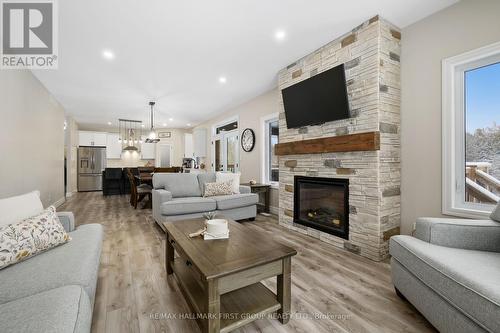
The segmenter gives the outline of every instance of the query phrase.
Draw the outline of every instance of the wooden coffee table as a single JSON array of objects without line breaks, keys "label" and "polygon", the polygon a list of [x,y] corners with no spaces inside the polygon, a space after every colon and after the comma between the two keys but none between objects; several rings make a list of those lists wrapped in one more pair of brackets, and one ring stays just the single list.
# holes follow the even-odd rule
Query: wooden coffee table
[{"label": "wooden coffee table", "polygon": [[[291,257],[297,253],[294,249],[278,243],[265,233],[254,231],[243,225],[228,219],[230,234],[229,239],[219,240],[205,240],[201,237],[189,238],[189,234],[197,231],[204,226],[204,219],[200,218],[173,222],[165,222],[166,238],[166,268],[168,276],[174,273],[183,294],[197,318],[199,325],[203,332],[228,332],[276,311],[277,317],[283,324],[288,322],[290,313],[291,293]],[[260,282],[260,281],[277,275],[277,294],[275,294]],[[178,256],[174,259],[174,249]]]}]

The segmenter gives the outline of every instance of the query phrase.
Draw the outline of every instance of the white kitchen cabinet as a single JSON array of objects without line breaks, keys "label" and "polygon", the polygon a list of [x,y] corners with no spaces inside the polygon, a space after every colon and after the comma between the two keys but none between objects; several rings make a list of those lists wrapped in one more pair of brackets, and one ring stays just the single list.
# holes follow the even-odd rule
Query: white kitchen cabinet
[{"label": "white kitchen cabinet", "polygon": [[79,131],[79,146],[92,146],[94,136],[93,132]]},{"label": "white kitchen cabinet", "polygon": [[98,146],[105,147],[107,143],[107,133],[102,132],[80,131],[79,132],[79,146]]},{"label": "white kitchen cabinet", "polygon": [[204,127],[200,129],[195,129],[193,132],[193,155],[196,157],[206,157],[207,155],[207,131]]},{"label": "white kitchen cabinet", "polygon": [[151,160],[156,158],[155,153],[156,144],[154,143],[146,143],[145,141],[147,137],[142,137],[142,140],[143,142],[141,146],[141,159],[147,159]]},{"label": "white kitchen cabinet", "polygon": [[94,132],[94,145],[97,146],[106,146],[107,142],[107,133],[103,132]]},{"label": "white kitchen cabinet", "polygon": [[193,144],[193,134],[189,133],[185,133],[184,136],[184,150],[185,148],[184,157],[187,158],[193,158],[194,149]]},{"label": "white kitchen cabinet", "polygon": [[115,133],[108,133],[107,135],[106,148],[106,154],[108,159],[120,159],[121,157],[122,150],[122,146],[121,142],[117,141],[119,140],[119,134]]}]

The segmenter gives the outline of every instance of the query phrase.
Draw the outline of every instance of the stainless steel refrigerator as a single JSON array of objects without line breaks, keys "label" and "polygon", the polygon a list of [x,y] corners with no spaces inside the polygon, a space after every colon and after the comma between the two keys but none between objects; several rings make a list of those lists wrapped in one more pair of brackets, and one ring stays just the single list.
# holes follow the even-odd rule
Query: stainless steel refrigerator
[{"label": "stainless steel refrigerator", "polygon": [[102,172],[106,166],[106,148],[102,147],[78,147],[78,191],[102,191]]}]

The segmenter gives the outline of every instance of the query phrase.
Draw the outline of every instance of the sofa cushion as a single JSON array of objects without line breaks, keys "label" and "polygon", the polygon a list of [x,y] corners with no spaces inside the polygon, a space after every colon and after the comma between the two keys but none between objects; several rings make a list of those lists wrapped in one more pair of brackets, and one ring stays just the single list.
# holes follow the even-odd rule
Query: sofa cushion
[{"label": "sofa cushion", "polygon": [[0,228],[0,270],[6,267],[28,259],[50,249],[65,243],[71,239],[60,222],[53,205],[37,215]]},{"label": "sofa cushion", "polygon": [[258,200],[258,194],[247,193],[249,194],[236,194],[211,197],[216,201],[218,210],[224,210],[236,208],[249,206],[257,204]]},{"label": "sofa cushion", "polygon": [[205,184],[207,183],[211,183],[216,182],[216,176],[215,172],[207,172],[205,173],[201,173],[197,175],[201,193],[202,196],[204,196],[205,190]]},{"label": "sofa cushion", "polygon": [[497,222],[500,222],[500,201],[496,206],[492,212],[490,216],[491,219]]},{"label": "sofa cushion", "polygon": [[189,197],[187,198],[175,198],[170,201],[165,202],[161,204],[161,213],[168,216],[175,215],[179,215],[212,211],[216,210],[216,201],[210,198],[194,197]]},{"label": "sofa cushion", "polygon": [[33,332],[90,332],[92,316],[92,307],[87,294],[80,286],[70,285],[46,291],[23,298],[11,301],[0,305],[0,332],[7,333],[14,333],[23,332],[28,333]]},{"label": "sofa cushion", "polygon": [[0,200],[0,227],[8,225],[22,220],[38,214],[43,211],[43,206],[40,199],[40,192],[34,191],[29,193],[17,196],[6,198]]},{"label": "sofa cushion", "polygon": [[27,260],[0,270],[0,277],[1,285],[0,292],[0,304],[47,290],[71,284],[82,286],[93,303],[103,235],[102,226],[98,224],[90,224],[81,226],[69,234],[72,240],[67,243],[40,254]]},{"label": "sofa cushion", "polygon": [[434,245],[409,236],[393,236],[390,241],[390,254],[409,271],[446,300],[480,325],[493,332],[500,332],[500,287],[500,253],[458,249]]},{"label": "sofa cushion", "polygon": [[173,198],[190,197],[201,197],[201,192],[200,187],[198,182],[198,178],[196,174],[186,173],[181,174],[177,173],[176,174],[162,173],[155,173],[153,176],[153,185],[155,189],[159,189],[163,188],[171,193]]}]

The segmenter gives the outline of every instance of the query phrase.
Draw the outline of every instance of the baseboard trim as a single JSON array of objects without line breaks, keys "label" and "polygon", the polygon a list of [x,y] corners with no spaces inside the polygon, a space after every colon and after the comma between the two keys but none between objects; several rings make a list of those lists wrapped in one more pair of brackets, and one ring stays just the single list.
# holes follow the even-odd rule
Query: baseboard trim
[{"label": "baseboard trim", "polygon": [[66,194],[66,198],[68,198],[72,196],[78,192],[76,191],[72,191],[74,192],[67,192]]},{"label": "baseboard trim", "polygon": [[63,197],[53,203],[52,205],[56,207],[56,208],[62,205],[66,200],[66,199],[67,198]]}]

